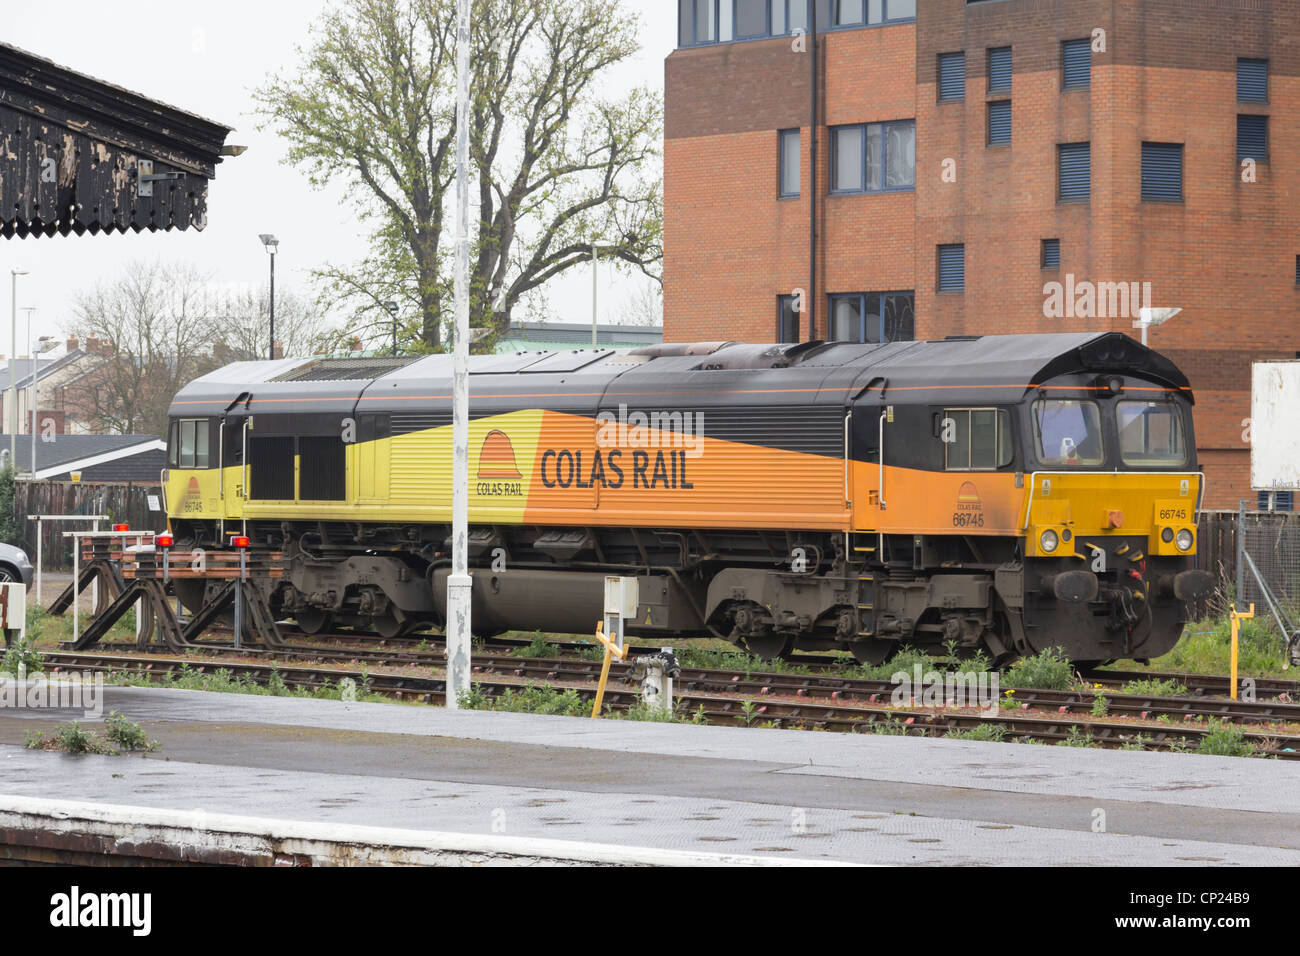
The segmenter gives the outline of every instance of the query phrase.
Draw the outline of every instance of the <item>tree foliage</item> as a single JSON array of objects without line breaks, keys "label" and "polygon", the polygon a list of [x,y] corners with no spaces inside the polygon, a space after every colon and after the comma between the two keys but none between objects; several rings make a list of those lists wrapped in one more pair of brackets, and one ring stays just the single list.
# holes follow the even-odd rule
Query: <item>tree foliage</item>
[{"label": "tree foliage", "polygon": [[[602,256],[656,277],[662,257],[662,209],[659,157],[662,109],[658,96],[640,87],[621,97],[605,96],[601,79],[637,51],[637,18],[618,0],[472,0],[471,163],[471,325],[483,330],[477,346],[486,349],[510,326],[512,310],[551,279],[591,257],[590,243],[599,242]],[[271,78],[255,96],[265,123],[287,137],[290,162],[304,169],[313,183],[343,182],[373,233],[372,251],[359,265],[329,265],[318,272],[330,292],[353,309],[359,329],[374,325],[385,300],[396,300],[418,318],[408,333],[427,350],[446,346],[454,256],[455,92],[455,0],[350,0],[335,5],[318,22],[299,68]]]}]

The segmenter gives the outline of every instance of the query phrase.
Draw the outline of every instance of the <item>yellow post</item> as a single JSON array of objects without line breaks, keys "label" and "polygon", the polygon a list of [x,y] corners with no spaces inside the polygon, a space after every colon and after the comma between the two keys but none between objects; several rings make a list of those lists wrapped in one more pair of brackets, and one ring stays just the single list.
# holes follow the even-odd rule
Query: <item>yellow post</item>
[{"label": "yellow post", "polygon": [[1231,699],[1238,700],[1238,653],[1240,626],[1240,620],[1253,618],[1255,614],[1255,606],[1252,602],[1249,612],[1238,612],[1233,604],[1230,609],[1231,629],[1230,693]]},{"label": "yellow post", "polygon": [[603,634],[603,621],[597,621],[595,636],[599,642],[605,646],[605,651],[600,679],[593,705],[592,718],[599,716],[611,664],[612,657],[616,656],[621,660],[625,659],[630,649],[630,645],[625,645],[621,650]]}]

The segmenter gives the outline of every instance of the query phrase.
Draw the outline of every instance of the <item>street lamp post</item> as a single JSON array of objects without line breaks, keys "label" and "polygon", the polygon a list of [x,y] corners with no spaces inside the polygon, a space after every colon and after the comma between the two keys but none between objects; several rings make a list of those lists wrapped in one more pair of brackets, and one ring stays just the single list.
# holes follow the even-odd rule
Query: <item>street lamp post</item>
[{"label": "street lamp post", "polygon": [[17,276],[28,275],[28,271],[11,269],[11,347],[9,367],[10,371],[10,409],[8,419],[8,428],[11,434],[10,465],[17,471],[16,453],[17,411],[16,342],[17,316],[16,295]]},{"label": "street lamp post", "polygon": [[278,250],[279,240],[272,234],[260,234],[259,237],[270,256],[269,318],[269,350],[268,357],[275,360],[275,337],[274,333],[275,313],[275,257]]},{"label": "street lamp post", "polygon": [[1139,312],[1139,318],[1133,322],[1133,327],[1141,329],[1141,345],[1148,346],[1148,332],[1151,327],[1163,324],[1180,313],[1183,309],[1175,307],[1158,308],[1142,307]]},{"label": "street lamp post", "polygon": [[392,321],[392,334],[393,338],[392,353],[395,358],[398,354],[398,315],[399,307],[397,302],[393,300],[385,300],[381,304],[390,314]]}]

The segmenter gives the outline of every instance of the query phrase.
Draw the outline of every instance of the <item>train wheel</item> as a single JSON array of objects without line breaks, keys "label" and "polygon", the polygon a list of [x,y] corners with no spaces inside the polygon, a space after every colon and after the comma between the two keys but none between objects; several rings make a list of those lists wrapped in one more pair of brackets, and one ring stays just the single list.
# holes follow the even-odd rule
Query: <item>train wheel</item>
[{"label": "train wheel", "polygon": [[745,645],[749,652],[766,659],[772,659],[783,658],[789,655],[794,645],[794,637],[773,633],[749,634],[745,639]]},{"label": "train wheel", "polygon": [[897,642],[876,638],[869,638],[854,642],[849,646],[857,662],[864,665],[878,665],[884,663],[898,647]]},{"label": "train wheel", "polygon": [[295,615],[295,619],[303,633],[310,635],[314,635],[327,630],[333,625],[333,613],[319,609],[312,608],[298,611]]},{"label": "train wheel", "polygon": [[417,627],[417,622],[406,620],[399,620],[391,614],[376,617],[372,619],[371,628],[381,637],[387,639],[394,638],[405,634]]}]

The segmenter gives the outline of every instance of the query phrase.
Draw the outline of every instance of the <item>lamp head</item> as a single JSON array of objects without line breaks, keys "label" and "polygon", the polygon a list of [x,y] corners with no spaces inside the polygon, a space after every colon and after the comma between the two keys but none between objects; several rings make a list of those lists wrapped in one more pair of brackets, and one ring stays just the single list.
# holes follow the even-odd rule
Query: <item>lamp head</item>
[{"label": "lamp head", "polygon": [[279,240],[272,234],[260,234],[259,238],[270,254],[274,255],[277,250]]}]

